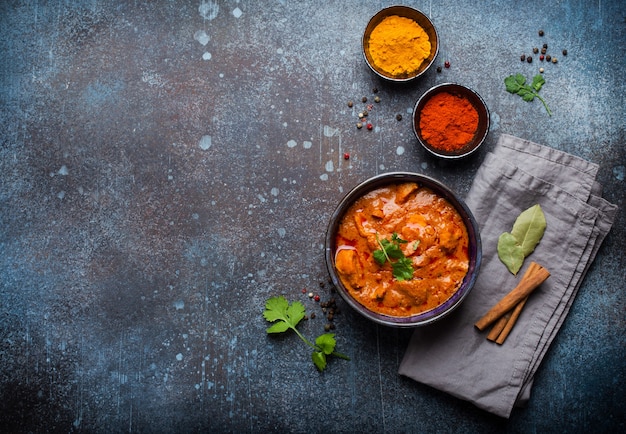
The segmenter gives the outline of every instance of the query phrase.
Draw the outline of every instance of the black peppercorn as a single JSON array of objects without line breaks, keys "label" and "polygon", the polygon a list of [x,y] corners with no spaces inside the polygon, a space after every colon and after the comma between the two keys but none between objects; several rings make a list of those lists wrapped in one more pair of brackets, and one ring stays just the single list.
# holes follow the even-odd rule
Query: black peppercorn
[{"label": "black peppercorn", "polygon": [[402,119],[402,115],[401,114],[397,114],[396,116],[396,120],[399,121],[403,120]]},{"label": "black peppercorn", "polygon": [[536,47],[533,48],[533,53],[537,54],[539,51],[540,50]]},{"label": "black peppercorn", "polygon": [[542,48],[541,50],[541,54],[546,54],[547,50],[546,48]]},{"label": "black peppercorn", "polygon": [[532,63],[532,56],[528,56],[526,60],[528,63]]},{"label": "black peppercorn", "polygon": [[547,59],[545,60],[549,62],[551,61],[551,57],[550,55],[546,55],[545,59]]},{"label": "black peppercorn", "polygon": [[376,87],[374,88],[373,89],[373,93],[378,93],[378,89]]},{"label": "black peppercorn", "polygon": [[363,96],[365,97],[362,97],[362,101],[363,103],[367,102],[367,97]]},{"label": "black peppercorn", "polygon": [[567,49],[563,49],[562,52],[562,53],[565,57],[567,54]]},{"label": "black peppercorn", "polygon": [[544,31],[540,29],[538,32],[539,36],[544,36]]},{"label": "black peppercorn", "polygon": [[354,102],[350,101],[347,103],[348,107],[353,107],[353,103]]},{"label": "black peppercorn", "polygon": [[440,66],[439,65],[436,69],[437,72],[440,73],[442,72],[442,67]]},{"label": "black peppercorn", "polygon": [[522,54],[520,57],[520,59],[522,62],[526,60],[526,58],[525,54]]},{"label": "black peppercorn", "polygon": [[548,48],[548,44],[546,43],[544,43],[543,46],[543,48],[547,49]]}]

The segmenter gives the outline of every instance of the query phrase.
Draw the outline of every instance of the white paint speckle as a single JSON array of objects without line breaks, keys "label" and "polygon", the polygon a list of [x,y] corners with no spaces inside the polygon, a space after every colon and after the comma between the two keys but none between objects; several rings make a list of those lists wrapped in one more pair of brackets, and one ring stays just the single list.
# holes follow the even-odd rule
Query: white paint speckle
[{"label": "white paint speckle", "polygon": [[500,117],[498,113],[494,111],[490,113],[490,129],[491,131],[495,131],[499,129],[500,121]]},{"label": "white paint speckle", "polygon": [[242,16],[243,12],[237,6],[232,12],[234,17],[236,18],[240,18]]},{"label": "white paint speckle", "polygon": [[332,137],[335,135],[339,135],[339,129],[337,128],[333,128],[327,125],[325,125],[323,129],[323,132],[324,136],[328,137]]},{"label": "white paint speckle", "polygon": [[57,195],[58,199],[64,199],[66,193],[64,192],[66,191],[60,191]]},{"label": "white paint speckle", "polygon": [[199,214],[197,213],[193,213],[192,215],[192,219],[197,220],[199,219]]},{"label": "white paint speckle", "polygon": [[286,233],[286,229],[284,228],[278,228],[277,231],[280,237],[283,238],[285,237]]},{"label": "white paint speckle", "polygon": [[396,154],[399,155],[403,155],[405,151],[405,148],[402,146],[398,146],[396,150]]},{"label": "white paint speckle", "polygon": [[208,150],[212,145],[212,139],[210,135],[204,135],[199,142],[199,147],[203,150]]},{"label": "white paint speckle", "polygon": [[176,301],[173,304],[176,310],[180,310],[184,309],[185,304],[184,301],[180,300]]},{"label": "white paint speckle", "polygon": [[324,173],[325,174],[320,175],[320,179],[323,181],[327,181],[329,179],[328,174]]},{"label": "white paint speckle", "polygon": [[59,169],[58,174],[64,176],[68,175],[69,172],[66,166],[64,165]]},{"label": "white paint speckle", "polygon": [[282,55],[284,52],[285,51],[281,48],[277,48],[276,53],[277,51],[277,53]]},{"label": "white paint speckle", "polygon": [[143,71],[142,74],[142,82],[146,83],[152,87],[157,87],[161,88],[164,86],[166,82],[158,73],[150,71]]},{"label": "white paint speckle", "polygon": [[303,147],[306,149],[310,149],[312,146],[312,142],[308,141],[304,141],[303,143]]},{"label": "white paint speckle", "polygon": [[177,361],[181,361],[183,360],[183,356],[182,353],[178,353],[176,356]]},{"label": "white paint speckle", "polygon": [[209,60],[213,57],[212,56],[210,52],[205,52],[204,54],[203,52],[202,59],[205,60]]},{"label": "white paint speckle", "polygon": [[325,170],[328,172],[333,172],[334,170],[334,165],[332,160],[330,160],[326,162],[325,166]]},{"label": "white paint speckle", "polygon": [[421,168],[424,170],[426,170],[428,167],[428,163],[426,162],[422,162],[421,164]]},{"label": "white paint speckle", "polygon": [[294,148],[293,147],[297,146],[297,142],[294,140],[290,140],[287,142],[287,146],[290,148]]},{"label": "white paint speckle", "polygon": [[207,45],[210,40],[210,36],[203,30],[198,30],[194,35],[194,39],[198,41],[203,46]]},{"label": "white paint speckle", "polygon": [[275,187],[271,189],[271,194],[274,196],[278,196],[279,192],[279,189]]},{"label": "white paint speckle", "polygon": [[206,20],[212,20],[217,17],[219,10],[219,6],[216,2],[210,1],[202,1],[198,9],[201,16]]},{"label": "white paint speckle", "polygon": [[622,181],[624,181],[625,177],[626,170],[625,166],[617,166],[613,168],[613,173],[617,180]]}]

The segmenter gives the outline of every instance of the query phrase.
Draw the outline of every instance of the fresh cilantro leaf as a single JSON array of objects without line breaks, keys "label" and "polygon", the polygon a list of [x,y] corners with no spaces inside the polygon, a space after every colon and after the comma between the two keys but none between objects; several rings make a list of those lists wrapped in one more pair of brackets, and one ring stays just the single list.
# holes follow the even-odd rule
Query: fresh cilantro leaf
[{"label": "fresh cilantro leaf", "polygon": [[289,304],[286,298],[281,296],[282,297],[272,297],[266,301],[265,309],[266,309],[263,313],[264,318],[268,321],[273,322],[277,320],[285,318],[287,310]]},{"label": "fresh cilantro leaf", "polygon": [[530,102],[535,98],[540,99],[550,117],[552,113],[545,101],[538,93],[545,83],[544,77],[539,74],[533,77],[533,79],[530,85],[526,85],[526,79],[523,75],[518,73],[518,74],[509,76],[504,79],[504,81],[507,92],[514,94],[518,94],[525,102]]},{"label": "fresh cilantro leaf", "polygon": [[[291,304],[282,296],[278,297],[272,297],[266,301],[266,309],[263,313],[264,318],[270,322],[283,321],[275,324],[266,331],[269,333],[274,333],[286,331],[289,328],[295,329],[298,324],[305,316],[305,307],[301,302],[295,301]],[[281,325],[283,322],[287,327]]]},{"label": "fresh cilantro leaf", "polygon": [[400,281],[406,280],[410,280],[413,276],[414,271],[412,267],[412,261],[408,258],[404,257],[399,259],[395,262],[392,265],[393,274],[396,279]]},{"label": "fresh cilantro leaf", "polygon": [[379,265],[383,266],[387,261],[391,264],[393,276],[398,280],[408,280],[412,278],[414,270],[412,266],[412,261],[405,256],[400,246],[400,244],[408,243],[408,241],[402,239],[394,231],[390,241],[386,239],[379,239],[376,233],[376,239],[381,249],[373,251],[374,258]]},{"label": "fresh cilantro leaf", "polygon": [[266,302],[263,314],[264,318],[269,322],[274,323],[266,329],[267,334],[272,334],[285,332],[291,329],[298,335],[303,342],[313,349],[312,356],[312,360],[316,367],[322,372],[325,368],[327,363],[326,358],[327,355],[332,355],[347,360],[351,360],[345,355],[334,351],[336,345],[336,341],[333,334],[328,333],[318,336],[314,344],[307,339],[298,331],[296,327],[305,316],[306,312],[304,305],[300,301],[295,301],[291,303],[283,296],[269,298]]},{"label": "fresh cilantro leaf", "polygon": [[408,243],[408,241],[401,239],[395,231],[392,235],[392,241],[397,243],[404,244]]},{"label": "fresh cilantro leaf", "polygon": [[321,351],[314,351],[311,356],[313,362],[318,369],[318,370],[323,371],[326,367],[327,366],[326,355]]},{"label": "fresh cilantro leaf", "polygon": [[384,251],[382,250],[377,250],[373,252],[373,256],[377,263],[382,266],[383,265],[384,265],[387,259],[387,258]]},{"label": "fresh cilantro leaf", "polygon": [[540,90],[545,83],[545,80],[543,76],[541,75],[537,75],[533,77],[533,80],[531,85],[537,92],[540,91]]},{"label": "fresh cilantro leaf", "polygon": [[290,328],[289,324],[284,321],[280,321],[273,324],[268,328],[266,330],[267,333],[281,333],[286,331]]},{"label": "fresh cilantro leaf", "polygon": [[317,337],[316,342],[315,340],[316,345],[320,348],[322,352],[328,355],[333,353],[334,349],[336,345],[336,341],[333,334],[329,333],[325,333]]}]

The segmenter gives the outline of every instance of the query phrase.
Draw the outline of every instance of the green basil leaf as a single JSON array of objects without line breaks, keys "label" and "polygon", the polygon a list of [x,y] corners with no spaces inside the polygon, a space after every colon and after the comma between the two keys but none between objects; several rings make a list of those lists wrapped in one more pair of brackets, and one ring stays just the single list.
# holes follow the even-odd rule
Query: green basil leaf
[{"label": "green basil leaf", "polygon": [[539,204],[537,204],[529,208],[520,214],[514,224],[511,233],[521,247],[523,253],[525,257],[532,253],[544,234],[547,225],[545,216]]},{"label": "green basil leaf", "polygon": [[499,258],[506,266],[512,274],[516,275],[523,263],[525,257],[522,248],[518,243],[516,238],[510,233],[506,232],[501,234],[498,240],[497,249]]}]

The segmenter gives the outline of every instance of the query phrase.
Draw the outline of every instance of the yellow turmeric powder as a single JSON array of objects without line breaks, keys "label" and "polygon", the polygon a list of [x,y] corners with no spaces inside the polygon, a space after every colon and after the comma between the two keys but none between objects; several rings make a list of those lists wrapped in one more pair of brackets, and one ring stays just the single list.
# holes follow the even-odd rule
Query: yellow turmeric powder
[{"label": "yellow turmeric powder", "polygon": [[372,30],[369,40],[369,53],[376,68],[386,74],[396,78],[402,78],[410,76],[418,70],[426,58],[430,55],[431,45],[428,35],[422,27],[413,20],[409,18],[393,15],[385,18]]}]

